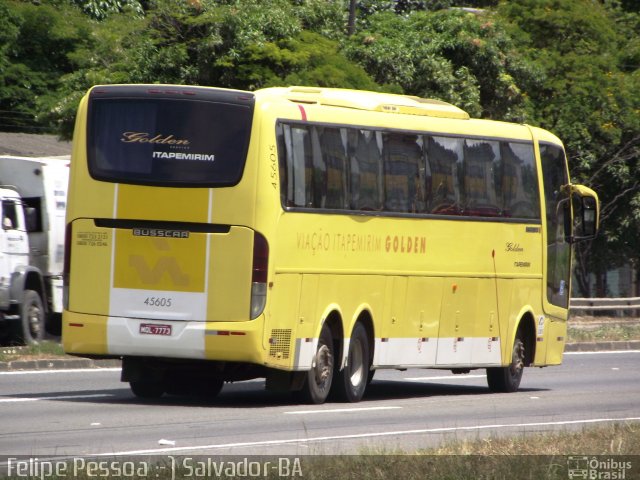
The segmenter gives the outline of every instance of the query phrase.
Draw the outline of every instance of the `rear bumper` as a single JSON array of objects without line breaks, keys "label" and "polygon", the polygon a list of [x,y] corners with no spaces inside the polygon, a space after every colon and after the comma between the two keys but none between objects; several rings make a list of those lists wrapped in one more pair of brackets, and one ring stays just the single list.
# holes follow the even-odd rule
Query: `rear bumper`
[{"label": "rear bumper", "polygon": [[63,315],[63,346],[66,353],[79,355],[104,356],[140,356],[243,362],[263,365],[265,352],[262,345],[263,329],[262,317],[252,321],[242,322],[207,322],[155,320],[73,313],[65,311]]}]

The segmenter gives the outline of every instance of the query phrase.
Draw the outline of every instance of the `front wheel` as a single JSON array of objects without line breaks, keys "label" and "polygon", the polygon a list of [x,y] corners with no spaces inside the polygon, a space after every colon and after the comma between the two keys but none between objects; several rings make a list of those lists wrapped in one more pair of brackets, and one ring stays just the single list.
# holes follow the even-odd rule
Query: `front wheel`
[{"label": "front wheel", "polygon": [[313,360],[312,367],[306,375],[303,388],[298,394],[301,400],[307,403],[318,404],[324,403],[328,396],[332,385],[334,368],[334,357],[333,340],[330,329],[325,323],[322,328],[319,339],[316,353]]},{"label": "front wheel", "polygon": [[361,323],[357,323],[353,330],[349,344],[347,363],[343,370],[336,372],[338,381],[335,386],[337,397],[341,400],[354,403],[360,401],[364,393],[368,383],[370,356],[368,336],[365,328]]},{"label": "front wheel", "polygon": [[511,363],[506,367],[501,367],[487,368],[487,378],[489,389],[493,392],[511,393],[518,390],[523,374],[525,362],[525,351],[524,342],[518,334],[514,342]]},{"label": "front wheel", "polygon": [[24,290],[23,299],[20,311],[21,315],[19,327],[16,332],[16,339],[19,343],[28,344],[36,344],[45,339],[45,312],[42,300],[39,294],[33,290]]}]

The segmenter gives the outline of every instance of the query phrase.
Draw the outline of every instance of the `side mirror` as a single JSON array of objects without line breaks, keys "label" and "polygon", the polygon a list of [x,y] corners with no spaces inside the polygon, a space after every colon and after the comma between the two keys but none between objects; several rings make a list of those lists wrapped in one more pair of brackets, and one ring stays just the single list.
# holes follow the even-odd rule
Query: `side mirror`
[{"label": "side mirror", "polygon": [[597,230],[597,202],[594,198],[590,197],[582,197],[582,223],[583,231],[581,236],[590,237],[595,237]]},{"label": "side mirror", "polygon": [[37,211],[35,208],[25,206],[23,209],[25,217],[26,231],[31,232],[37,231],[38,224]]},{"label": "side mirror", "polygon": [[581,185],[572,185],[573,223],[573,227],[572,242],[594,239],[596,237],[599,224],[599,203],[597,195],[594,191]]}]

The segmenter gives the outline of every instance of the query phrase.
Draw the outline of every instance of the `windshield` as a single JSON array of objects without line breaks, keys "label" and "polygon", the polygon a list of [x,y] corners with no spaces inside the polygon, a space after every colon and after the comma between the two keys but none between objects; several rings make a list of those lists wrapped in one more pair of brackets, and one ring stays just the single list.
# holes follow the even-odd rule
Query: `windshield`
[{"label": "windshield", "polygon": [[87,150],[90,174],[96,179],[122,183],[174,186],[227,186],[237,184],[242,177],[250,135],[254,100],[252,93],[192,87],[172,87],[168,89],[141,85],[97,87],[90,93]]}]

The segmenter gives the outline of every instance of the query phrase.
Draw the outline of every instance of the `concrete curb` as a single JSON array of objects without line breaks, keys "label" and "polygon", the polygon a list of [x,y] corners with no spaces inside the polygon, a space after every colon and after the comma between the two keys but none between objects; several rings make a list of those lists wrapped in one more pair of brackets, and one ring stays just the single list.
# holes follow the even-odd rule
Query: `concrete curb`
[{"label": "concrete curb", "polygon": [[51,359],[25,360],[17,360],[6,362],[0,362],[0,372],[46,370],[86,369],[91,368],[99,369],[102,368],[117,368],[121,367],[121,360],[95,360],[84,358],[74,358],[70,359],[62,358],[53,358]]}]

